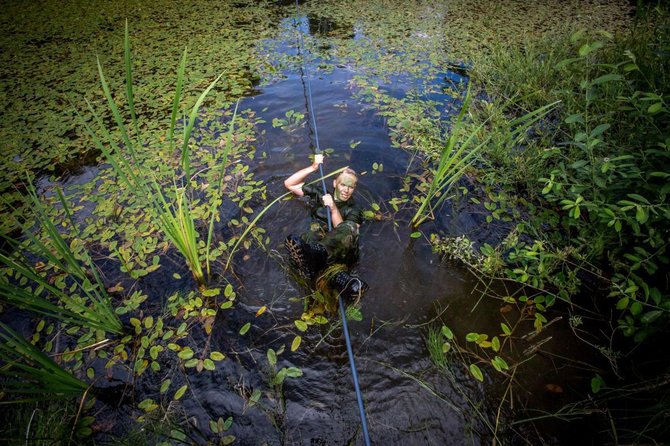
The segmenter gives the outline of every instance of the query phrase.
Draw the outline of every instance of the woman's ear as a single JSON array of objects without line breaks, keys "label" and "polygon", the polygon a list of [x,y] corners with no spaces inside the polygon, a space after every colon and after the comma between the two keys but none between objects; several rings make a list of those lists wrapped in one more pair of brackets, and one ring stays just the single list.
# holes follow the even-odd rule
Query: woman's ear
[{"label": "woman's ear", "polygon": [[333,187],[336,188],[337,188],[337,179],[335,179],[337,178],[333,179]]}]

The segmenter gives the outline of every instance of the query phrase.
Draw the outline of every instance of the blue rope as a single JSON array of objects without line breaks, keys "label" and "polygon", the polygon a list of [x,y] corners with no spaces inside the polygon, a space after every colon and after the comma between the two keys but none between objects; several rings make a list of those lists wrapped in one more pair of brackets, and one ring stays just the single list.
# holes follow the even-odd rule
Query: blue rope
[{"label": "blue rope", "polygon": [[[309,75],[305,73],[307,67],[307,63],[305,57],[305,51],[299,50],[304,47],[304,43],[302,35],[302,31],[298,29],[299,40],[298,51],[300,53],[302,61],[301,71],[303,75],[301,78],[303,85],[307,91],[307,110],[312,122],[312,128],[314,133],[315,149],[315,153],[321,153],[318,134],[318,129],[316,119],[316,114],[313,110],[313,104],[311,84]],[[319,168],[323,193],[324,195],[328,193],[324,179],[323,164],[319,164]],[[332,230],[332,220],[330,207],[327,205],[327,215],[328,231]],[[299,18],[298,4],[298,0],[296,0],[296,7],[297,15]]]},{"label": "blue rope", "polygon": [[[358,378],[346,317],[346,312],[341,295],[338,295],[338,300],[340,313],[350,366],[359,409],[364,440],[366,446],[370,446],[366,415],[359,383]],[[316,115],[314,111],[310,78],[308,74],[304,76],[306,78],[308,114],[311,116],[317,155],[321,152],[319,142]],[[323,164],[319,164],[320,176],[324,195],[328,192],[324,180]],[[304,48],[304,44],[302,36],[302,30],[298,29],[299,39],[298,51],[300,52],[300,47]],[[330,212],[330,208],[328,207],[327,217],[328,221],[328,231],[332,230],[332,224]],[[307,68],[305,57],[305,51],[301,52],[302,60],[302,67],[305,72]],[[300,18],[299,11],[299,1],[296,0],[296,16]]]}]

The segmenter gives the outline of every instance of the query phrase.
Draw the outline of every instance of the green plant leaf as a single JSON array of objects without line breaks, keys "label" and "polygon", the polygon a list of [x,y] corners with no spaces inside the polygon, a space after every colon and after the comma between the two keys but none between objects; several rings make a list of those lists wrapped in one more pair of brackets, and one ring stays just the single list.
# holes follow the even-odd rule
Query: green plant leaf
[{"label": "green plant leaf", "polygon": [[272,349],[271,348],[267,350],[267,358],[270,365],[274,367],[277,363],[277,359],[276,352]]},{"label": "green plant leaf", "polygon": [[215,361],[220,361],[224,359],[225,359],[225,355],[223,353],[216,351],[214,351],[210,353],[210,358]]},{"label": "green plant leaf", "polygon": [[183,397],[188,387],[188,385],[184,385],[178,389],[175,393],[173,397],[174,402],[175,401],[178,400]]},{"label": "green plant leaf", "polygon": [[454,335],[451,329],[445,325],[444,324],[441,328],[441,331],[444,336],[449,340],[453,340],[454,339]]},{"label": "green plant leaf", "polygon": [[308,328],[308,324],[301,320],[295,320],[294,323],[297,328],[302,332],[305,332]]},{"label": "green plant leaf", "polygon": [[593,394],[597,394],[601,389],[605,382],[601,376],[597,374],[591,380],[591,389]]},{"label": "green plant leaf", "polygon": [[302,337],[300,336],[296,336],[293,340],[291,346],[291,351],[294,352],[298,349],[302,341]]},{"label": "green plant leaf", "polygon": [[469,367],[470,372],[473,377],[481,382],[483,382],[483,374],[480,368],[475,364],[471,364]]},{"label": "green plant leaf", "polygon": [[168,378],[163,381],[160,388],[160,394],[162,394],[166,393],[169,388],[171,383],[171,379]]}]

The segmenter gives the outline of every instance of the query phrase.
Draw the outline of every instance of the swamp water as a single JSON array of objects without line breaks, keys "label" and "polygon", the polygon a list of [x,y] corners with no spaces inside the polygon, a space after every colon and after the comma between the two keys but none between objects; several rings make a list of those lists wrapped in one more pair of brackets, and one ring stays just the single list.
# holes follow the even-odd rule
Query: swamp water
[{"label": "swamp water", "polygon": [[[288,72],[283,80],[259,87],[259,93],[242,101],[241,109],[251,108],[266,122],[258,128],[256,159],[249,169],[267,185],[268,201],[284,193],[283,180],[294,171],[307,165],[314,145],[313,132],[305,123],[308,111],[305,83],[310,77],[321,148],[334,150],[326,158],[326,172],[349,164],[361,174],[357,196],[364,203],[380,203],[385,218],[365,222],[361,231],[361,249],[356,271],[371,287],[360,303],[361,321],[350,321],[349,326],[372,444],[491,444],[491,428],[499,417],[500,437],[512,436],[505,421],[510,415],[507,403],[497,415],[498,398],[506,391],[488,377],[482,385],[471,377],[465,364],[454,362],[450,375],[438,371],[430,359],[425,340],[430,326],[448,323],[459,338],[468,332],[486,332],[499,325],[500,301],[482,298],[481,282],[461,266],[440,261],[425,238],[410,238],[410,211],[393,212],[385,205],[400,189],[407,172],[417,172],[419,161],[407,152],[392,147],[386,122],[371,108],[359,102],[353,94],[352,80],[356,73],[343,65],[316,74]],[[255,249],[234,263],[238,297],[235,307],[216,318],[209,347],[228,356],[212,371],[198,373],[193,369],[181,370],[177,364],[165,364],[176,388],[188,383],[189,390],[169,411],[176,422],[187,422],[193,443],[204,443],[218,439],[208,428],[210,420],[233,418],[233,424],[226,433],[235,436],[237,444],[337,445],[362,443],[359,415],[344,342],[337,314],[328,315],[330,324],[311,326],[302,334],[293,323],[304,312],[302,297],[309,293],[290,277],[282,242],[287,235],[307,230],[310,212],[299,200],[281,201],[259,221],[270,240],[268,251]],[[538,396],[548,396],[544,388],[566,373],[552,360],[537,359],[523,378],[524,394],[519,400],[536,399],[540,407],[560,404],[559,396],[548,402]],[[146,395],[156,396],[161,383],[146,375],[134,381],[135,402],[126,400],[98,413],[99,423],[130,427],[137,413],[132,407]],[[481,227],[482,220],[476,212],[451,215],[446,209],[434,227],[420,228],[426,234],[435,229],[452,234],[496,231]],[[163,278],[145,277],[142,287],[155,300],[148,305],[158,312],[164,299],[179,287],[170,281],[172,268],[166,265]],[[273,118],[284,118],[289,110],[306,114],[303,123],[290,130],[272,126]],[[275,371],[285,366],[302,370],[302,377],[286,378],[281,386],[271,384]],[[414,86],[411,81],[397,79],[394,83],[379,87],[393,89],[399,97]],[[81,176],[70,177],[65,186],[90,179],[99,167],[91,167]],[[266,357],[269,347],[280,353],[274,370]],[[303,338],[300,348],[292,353],[289,346],[297,334]],[[552,341],[556,353],[571,347]],[[207,342],[204,336],[193,333],[194,344]],[[247,322],[252,326],[243,337],[238,333]],[[462,80],[457,73],[444,73],[450,79]],[[265,305],[268,311],[257,317],[256,312]],[[556,426],[547,426],[550,439]],[[430,98],[447,102],[447,96]],[[189,272],[174,266],[185,277]],[[560,329],[556,323],[548,332]]]}]

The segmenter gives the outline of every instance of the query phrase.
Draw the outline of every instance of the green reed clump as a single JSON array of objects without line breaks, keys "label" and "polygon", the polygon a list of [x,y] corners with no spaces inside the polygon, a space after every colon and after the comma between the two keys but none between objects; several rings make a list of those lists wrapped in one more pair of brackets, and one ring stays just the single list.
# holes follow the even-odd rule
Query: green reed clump
[{"label": "green reed clump", "polygon": [[[0,358],[5,363],[0,369],[0,375],[7,377],[3,382],[3,391],[14,394],[31,395],[20,401],[30,401],[56,397],[61,398],[84,394],[89,386],[63,369],[50,358],[32,344],[28,342],[4,323],[0,323]],[[17,402],[15,399],[8,402]]]},{"label": "green reed clump", "polygon": [[444,372],[448,371],[449,361],[445,353],[443,337],[439,329],[431,325],[429,327],[426,339],[426,346],[428,350],[429,356],[437,368]]},{"label": "green reed clump", "polygon": [[[120,334],[123,330],[122,324],[114,310],[112,303],[96,267],[87,251],[81,245],[81,241],[75,238],[70,243],[64,239],[55,223],[49,218],[46,208],[39,199],[29,177],[28,194],[39,225],[45,234],[46,241],[33,234],[30,228],[24,225],[23,232],[26,239],[24,243],[5,237],[14,250],[13,254],[0,253],[0,263],[9,269],[10,277],[0,284],[0,297],[12,305],[67,322],[116,334]],[[58,274],[65,274],[71,283],[59,282],[54,283],[35,266],[35,262],[26,257],[28,253],[43,261]],[[71,216],[69,208],[62,194],[58,189],[59,199],[67,215]],[[70,219],[71,226],[76,228],[74,222]]]},{"label": "green reed clump", "polygon": [[[82,119],[83,124],[91,135],[96,145],[108,160],[122,183],[131,193],[150,213],[165,236],[184,258],[186,263],[199,287],[204,287],[207,281],[205,273],[210,274],[210,253],[213,229],[217,207],[221,202],[220,197],[212,198],[209,205],[210,218],[207,242],[202,244],[197,228],[196,217],[191,200],[192,188],[190,141],[200,108],[205,98],[222,76],[217,77],[198,98],[191,110],[183,134],[183,142],[181,146],[181,172],[175,172],[173,194],[166,193],[166,189],[150,166],[146,166],[139,151],[145,149],[134,109],[135,102],[132,87],[132,66],[127,22],[124,44],[125,55],[127,107],[130,111],[132,124],[137,138],[131,138],[128,128],[113,97],[99,60],[98,69],[101,84],[110,110],[121,136],[121,140],[108,130],[100,117],[89,104],[89,108],[99,128],[100,136]],[[170,149],[175,147],[174,135],[183,86],[186,57],[185,49],[178,70],[178,76],[168,134]],[[223,152],[220,157],[219,190],[221,189],[228,157],[232,144],[232,134],[237,112],[236,108],[227,133]],[[178,178],[182,178],[183,186],[177,186]],[[205,246],[204,253],[200,251],[203,244]]]}]

